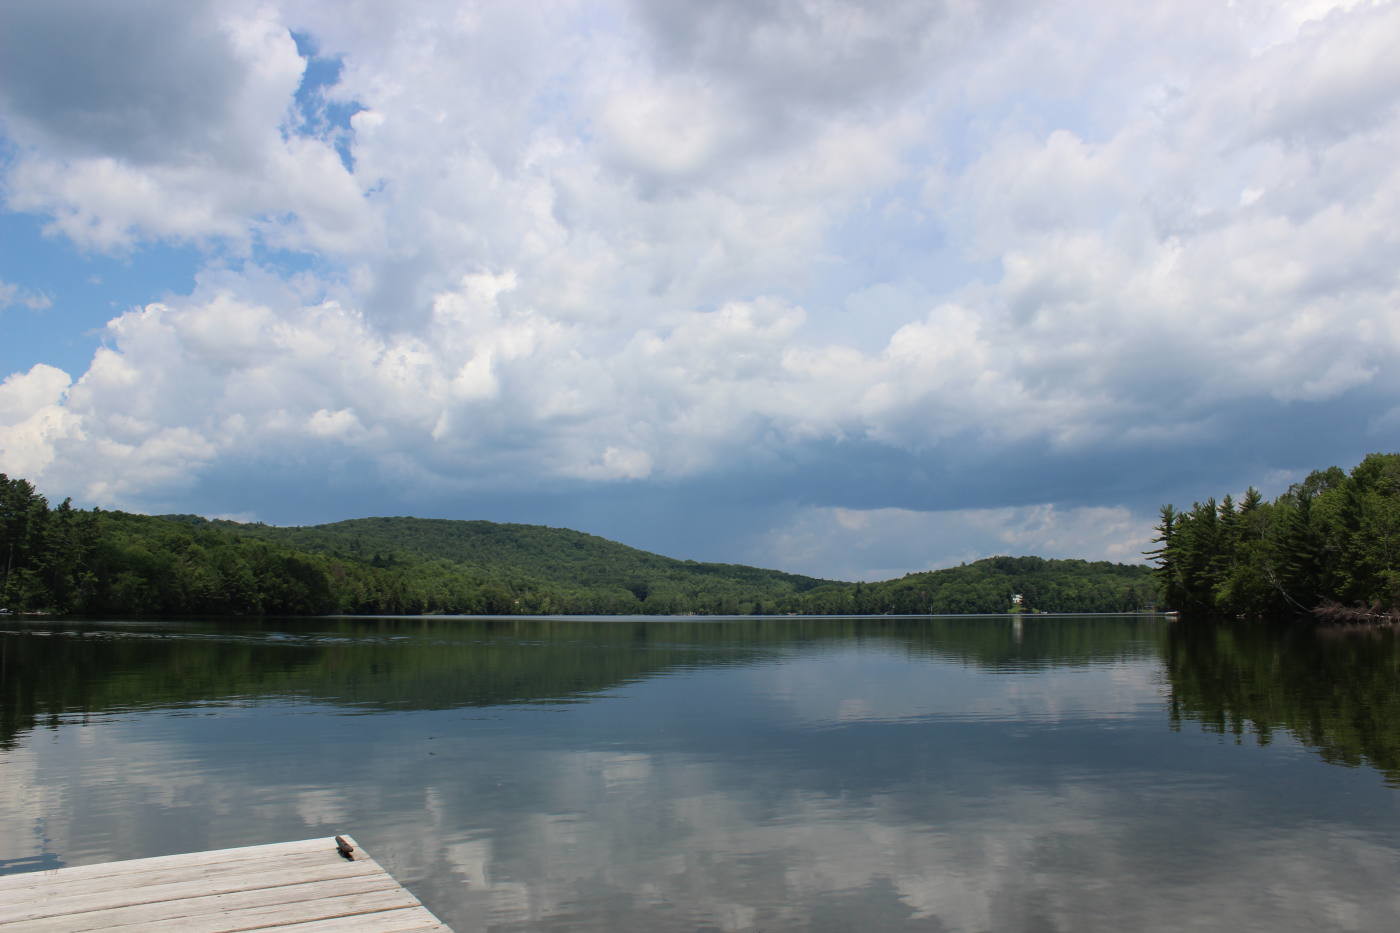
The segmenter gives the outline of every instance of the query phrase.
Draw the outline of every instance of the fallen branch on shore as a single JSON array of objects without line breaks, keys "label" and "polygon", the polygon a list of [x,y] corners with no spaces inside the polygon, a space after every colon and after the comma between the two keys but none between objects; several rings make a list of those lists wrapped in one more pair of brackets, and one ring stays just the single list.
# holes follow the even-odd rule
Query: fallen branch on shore
[{"label": "fallen branch on shore", "polygon": [[1311,614],[1315,620],[1321,623],[1332,625],[1363,624],[1378,625],[1400,625],[1400,608],[1385,607],[1376,602],[1367,607],[1348,607],[1335,602],[1326,601],[1311,609]]}]

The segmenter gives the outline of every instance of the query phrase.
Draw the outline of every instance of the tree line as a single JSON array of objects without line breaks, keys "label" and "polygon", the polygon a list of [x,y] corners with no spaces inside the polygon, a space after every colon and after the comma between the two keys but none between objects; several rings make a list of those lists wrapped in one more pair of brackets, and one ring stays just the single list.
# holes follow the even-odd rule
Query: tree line
[{"label": "tree line", "polygon": [[1006,612],[1018,593],[1031,610],[1075,612],[1128,612],[1153,605],[1157,589],[1148,566],[1002,556],[877,583],[850,583],[737,565],[671,559],[569,529],[472,521],[376,518],[297,528],[208,520],[195,516],[148,516],[116,511],[75,509],[67,499],[54,509],[27,480],[0,476],[0,609],[94,615],[300,615],[336,613],[589,614],[877,614]]},{"label": "tree line", "polygon": [[1331,621],[1400,620],[1400,454],[1370,454],[1349,473],[1335,466],[1314,472],[1269,503],[1251,486],[1237,503],[1230,495],[1193,504],[1189,511],[1163,505],[1152,555],[1166,604],[1186,614],[1204,617],[1265,618],[1305,615]]},{"label": "tree line", "polygon": [[898,579],[869,583],[825,584],[803,595],[804,611],[817,613],[876,614],[948,614],[1009,612],[1013,609],[1012,595],[1021,594],[1023,608],[1035,612],[1134,612],[1154,606],[1158,598],[1157,585],[1148,566],[1073,559],[1048,559],[1032,556],[996,556],[951,568],[908,574]]}]

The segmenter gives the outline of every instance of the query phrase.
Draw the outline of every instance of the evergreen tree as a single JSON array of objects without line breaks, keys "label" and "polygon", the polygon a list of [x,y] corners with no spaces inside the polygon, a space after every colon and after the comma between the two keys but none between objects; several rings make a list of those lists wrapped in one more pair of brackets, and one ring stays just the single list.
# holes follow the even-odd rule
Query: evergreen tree
[{"label": "evergreen tree", "polygon": [[1358,619],[1400,610],[1400,454],[1371,454],[1348,474],[1336,467],[1315,471],[1270,504],[1251,486],[1237,506],[1228,495],[1216,506],[1210,499],[1185,513],[1163,510],[1164,521],[1158,525],[1160,548],[1151,553],[1169,605],[1197,614],[1244,617],[1323,612]]},{"label": "evergreen tree", "polygon": [[0,606],[15,609],[41,608],[46,604],[48,596],[41,572],[48,514],[47,501],[26,480],[10,478],[0,472]]},{"label": "evergreen tree", "polygon": [[1160,517],[1156,529],[1159,535],[1152,540],[1161,547],[1144,553],[1156,561],[1158,566],[1155,572],[1165,604],[1170,608],[1179,606],[1184,598],[1184,586],[1179,563],[1180,557],[1177,546],[1178,513],[1170,503],[1160,507]]}]

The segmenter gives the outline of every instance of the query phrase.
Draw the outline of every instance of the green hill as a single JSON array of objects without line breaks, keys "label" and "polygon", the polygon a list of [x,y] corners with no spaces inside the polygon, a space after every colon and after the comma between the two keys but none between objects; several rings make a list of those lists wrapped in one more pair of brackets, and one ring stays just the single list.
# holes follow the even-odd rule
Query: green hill
[{"label": "green hill", "polygon": [[445,561],[496,572],[510,572],[585,585],[619,586],[630,589],[646,589],[649,582],[678,582],[698,578],[727,580],[754,586],[779,586],[799,593],[827,582],[816,578],[740,565],[676,560],[583,532],[546,526],[402,517],[352,519],[325,525],[287,528],[219,522],[214,525],[241,535],[274,541],[298,550],[326,554],[383,567],[430,561]]},{"label": "green hill", "polygon": [[428,609],[505,612],[693,612],[746,613],[769,610],[829,581],[741,565],[676,560],[574,530],[542,526],[474,521],[388,517],[347,520],[326,525],[284,528],[217,521],[211,524],[223,531],[304,552],[394,571],[420,581],[428,577],[481,588],[483,599],[434,600]]},{"label": "green hill", "polygon": [[367,518],[309,527],[282,527],[209,520],[190,515],[148,516],[117,512],[75,510],[66,502],[53,510],[29,483],[0,476],[0,550],[10,556],[0,575],[0,607],[94,614],[215,614],[290,615],[338,613],[601,614],[696,614],[1005,612],[1018,592],[1029,609],[1049,611],[1125,611],[1150,605],[1156,596],[1147,566],[999,557],[880,583],[846,583],[740,565],[676,560],[576,531],[529,525],[406,518]]},{"label": "green hill", "polygon": [[1156,586],[1149,567],[1069,559],[996,556],[953,568],[909,574],[899,579],[873,583],[842,584],[817,588],[805,598],[812,611],[829,612],[918,614],[929,613],[943,614],[1005,612],[1013,609],[1012,595],[1021,594],[1021,609],[1032,612],[1114,612],[1135,611],[1155,604]]}]

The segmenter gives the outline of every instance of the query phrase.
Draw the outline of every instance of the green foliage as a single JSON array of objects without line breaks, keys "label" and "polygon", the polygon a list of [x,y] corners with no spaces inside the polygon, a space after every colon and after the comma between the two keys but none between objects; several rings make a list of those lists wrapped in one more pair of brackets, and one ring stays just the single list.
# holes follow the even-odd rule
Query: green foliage
[{"label": "green foliage", "polygon": [[1146,566],[1004,557],[879,583],[845,583],[739,565],[676,560],[575,531],[528,525],[404,518],[369,518],[295,529],[209,520],[189,515],[154,517],[117,512],[75,511],[67,501],[53,511],[29,483],[0,476],[0,559],[7,560],[0,582],[1,606],[13,609],[118,615],[295,615],[336,613],[599,614],[844,614],[1006,612],[1014,593],[1023,594],[1027,609],[1045,611],[1132,611],[1153,604],[1156,589]]},{"label": "green foliage", "polygon": [[1382,613],[1400,608],[1400,454],[1370,454],[1348,474],[1337,467],[1316,471],[1269,504],[1251,487],[1237,509],[1227,496],[1217,508],[1213,500],[1194,504],[1188,513],[1164,506],[1158,528],[1161,547],[1149,554],[1157,561],[1157,575],[1168,605],[1195,615],[1258,618],[1309,612],[1332,603]]},{"label": "green foliage", "polygon": [[406,587],[407,604],[355,606],[350,611],[396,609],[400,611],[557,614],[706,613],[749,614],[765,606],[789,603],[826,580],[737,565],[675,560],[576,531],[529,525],[391,517],[352,520],[312,527],[286,528],[218,522],[212,524],[235,535],[314,554],[388,570]]},{"label": "green foliage", "polygon": [[869,584],[832,584],[813,591],[806,601],[806,612],[869,614],[943,614],[1008,612],[1014,594],[1021,594],[1027,610],[1049,612],[1131,612],[1153,605],[1157,590],[1148,567],[1101,562],[998,556],[953,568],[907,575],[901,579]]}]

